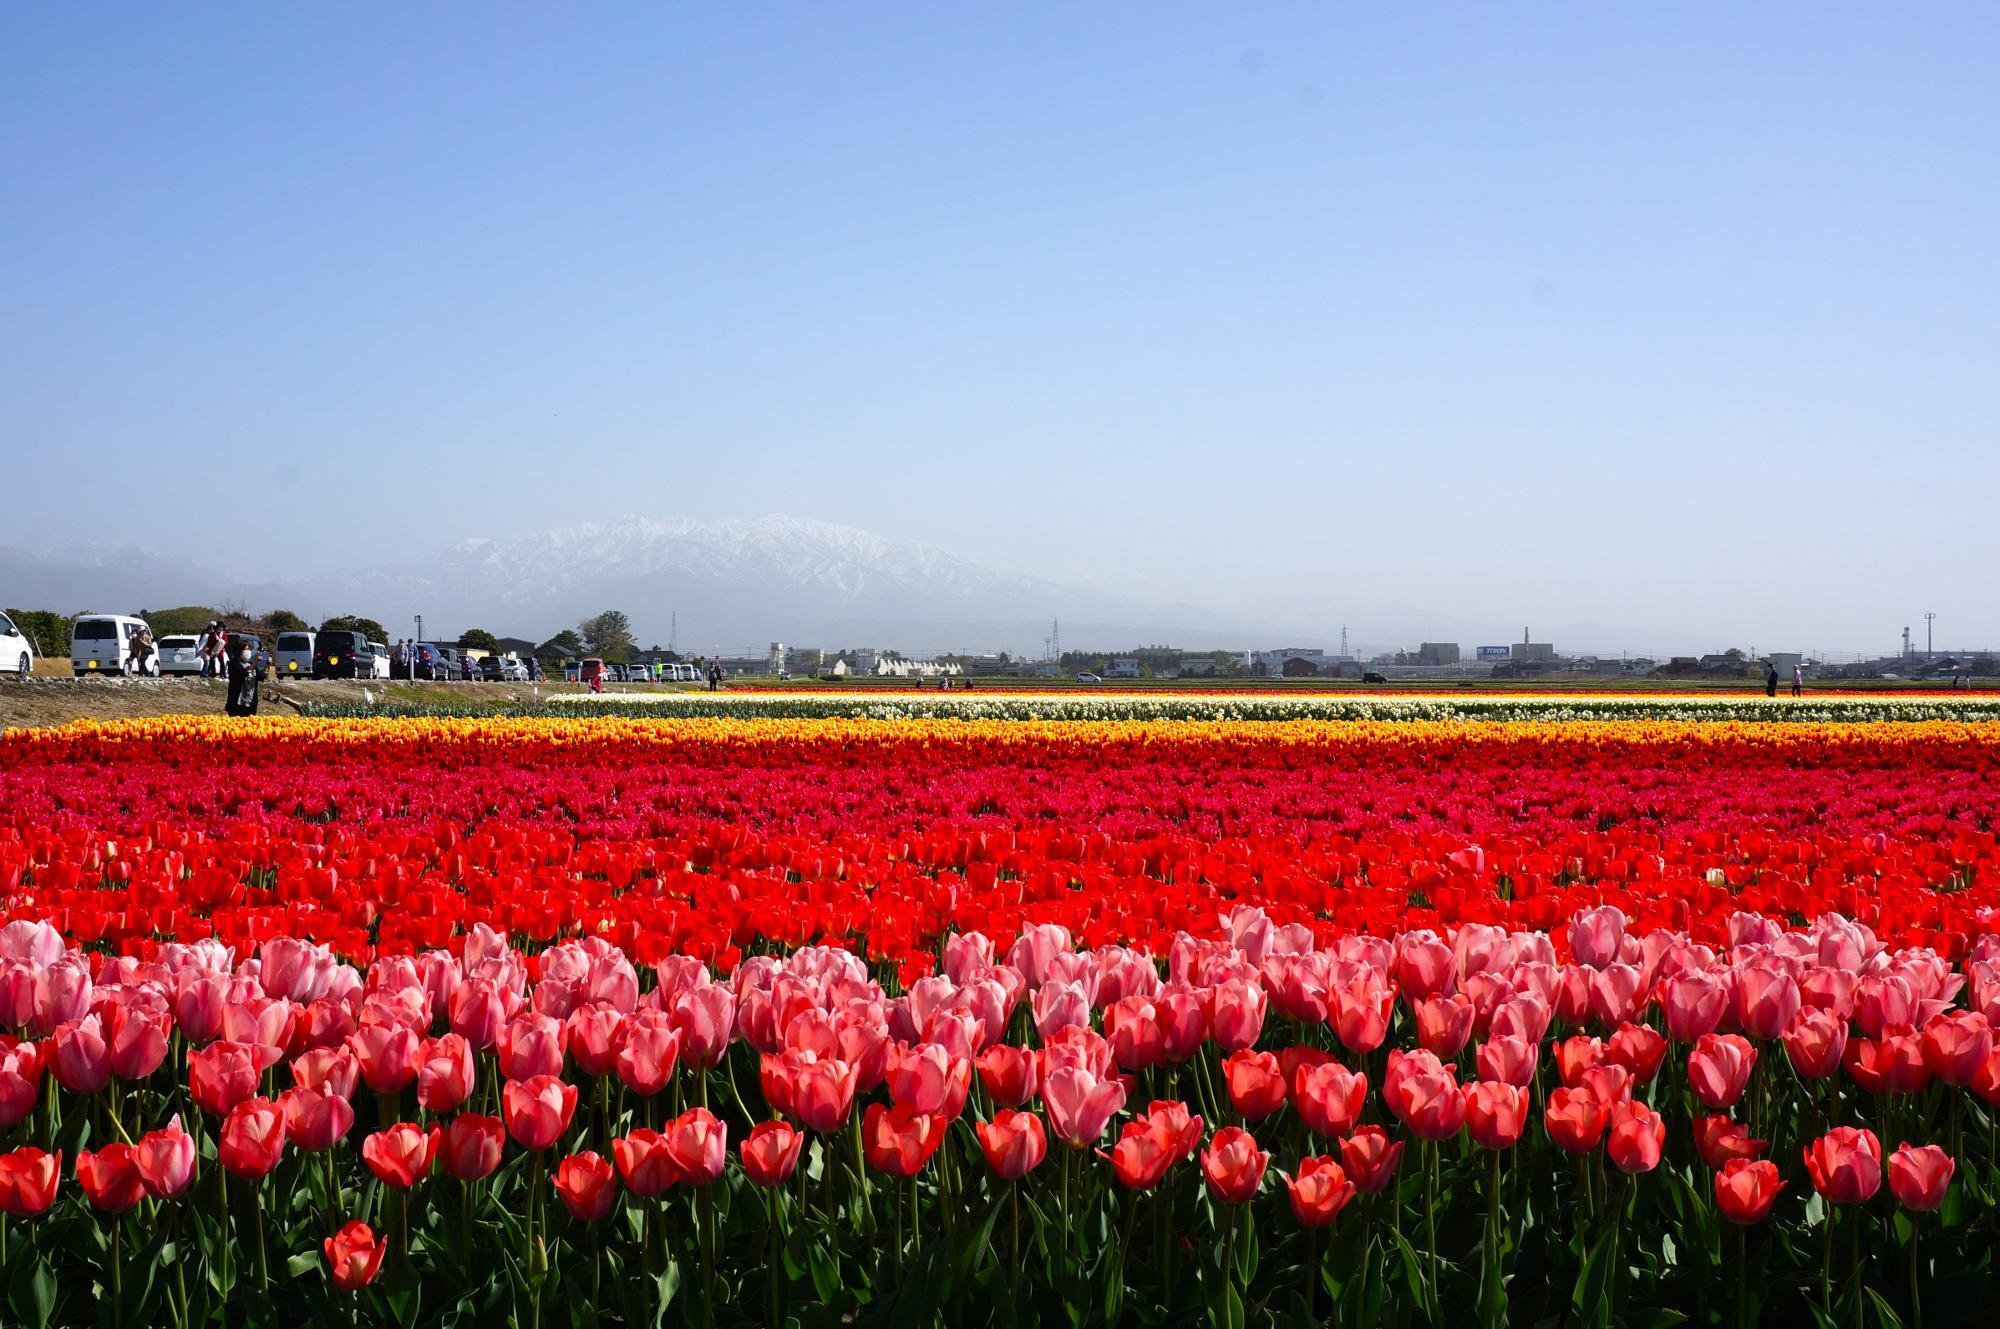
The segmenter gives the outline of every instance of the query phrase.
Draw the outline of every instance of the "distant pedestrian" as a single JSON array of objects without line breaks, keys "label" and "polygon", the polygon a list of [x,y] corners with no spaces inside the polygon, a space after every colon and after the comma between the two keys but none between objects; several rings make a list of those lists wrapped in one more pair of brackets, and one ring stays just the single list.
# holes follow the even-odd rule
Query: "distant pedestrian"
[{"label": "distant pedestrian", "polygon": [[197,650],[201,662],[201,677],[205,680],[215,677],[222,672],[224,664],[222,654],[224,640],[219,621],[211,620],[204,630]]},{"label": "distant pedestrian", "polygon": [[401,675],[406,665],[408,654],[406,643],[406,639],[397,639],[392,650],[392,677]]},{"label": "distant pedestrian", "polygon": [[154,652],[154,641],[150,628],[142,625],[131,640],[131,653],[134,674],[143,677],[148,675],[148,662]]},{"label": "distant pedestrian", "polygon": [[239,636],[228,646],[226,662],[226,669],[229,686],[225,709],[227,714],[233,716],[252,716],[257,713],[259,684],[258,673],[247,640]]},{"label": "distant pedestrian", "polygon": [[718,660],[710,664],[708,673],[709,689],[712,693],[718,691],[723,678],[723,672]]},{"label": "distant pedestrian", "polygon": [[1792,673],[1791,695],[1795,698],[1802,696],[1803,680],[1803,672],[1802,663],[1794,665]]},{"label": "distant pedestrian", "polygon": [[1766,691],[1767,697],[1776,697],[1779,677],[1775,664],[1767,662]]}]

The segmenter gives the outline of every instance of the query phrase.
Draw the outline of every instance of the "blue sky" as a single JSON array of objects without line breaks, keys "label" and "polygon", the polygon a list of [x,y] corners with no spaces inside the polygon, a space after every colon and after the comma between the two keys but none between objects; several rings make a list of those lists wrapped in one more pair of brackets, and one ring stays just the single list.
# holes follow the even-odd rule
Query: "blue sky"
[{"label": "blue sky", "polygon": [[785,512],[846,522],[1053,578],[1318,626],[1411,607],[1471,621],[1632,623],[1808,648],[1883,649],[1927,608],[1950,641],[2000,643],[1990,572],[2000,409],[1996,37],[1992,5],[1374,6],[243,6],[0,8],[0,429],[10,503],[0,543],[52,546],[110,533],[76,528],[78,500],[105,495],[168,546],[208,511],[234,514],[265,578],[379,561],[393,539],[414,550],[601,516]]}]

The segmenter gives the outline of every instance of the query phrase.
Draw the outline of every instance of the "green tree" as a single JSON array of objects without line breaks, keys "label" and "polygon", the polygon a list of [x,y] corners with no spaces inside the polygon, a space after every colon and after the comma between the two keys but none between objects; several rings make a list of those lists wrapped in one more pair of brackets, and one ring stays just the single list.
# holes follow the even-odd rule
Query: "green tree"
[{"label": "green tree", "polygon": [[142,611],[138,616],[148,623],[156,639],[161,636],[199,633],[212,621],[224,616],[221,610],[205,606],[189,605],[154,611]]},{"label": "green tree", "polygon": [[564,629],[542,644],[535,652],[538,656],[553,652],[565,658],[580,657],[585,653],[583,642],[575,630]]},{"label": "green tree", "polygon": [[499,648],[497,638],[489,631],[478,628],[469,628],[462,633],[456,644],[460,650],[477,650],[496,654]]},{"label": "green tree", "polygon": [[6,614],[32,643],[37,654],[43,657],[57,658],[69,656],[71,644],[71,619],[54,611],[44,610],[29,610],[8,608]]},{"label": "green tree", "polygon": [[326,619],[319,626],[319,631],[350,631],[362,633],[367,640],[386,644],[389,639],[386,629],[376,621],[361,616],[343,615]]},{"label": "green tree", "polygon": [[303,618],[288,609],[273,609],[265,616],[265,624],[274,632],[301,631],[307,630],[309,626]]},{"label": "green tree", "polygon": [[588,653],[611,662],[623,662],[630,658],[636,648],[628,616],[618,610],[607,610],[578,624],[577,630]]}]

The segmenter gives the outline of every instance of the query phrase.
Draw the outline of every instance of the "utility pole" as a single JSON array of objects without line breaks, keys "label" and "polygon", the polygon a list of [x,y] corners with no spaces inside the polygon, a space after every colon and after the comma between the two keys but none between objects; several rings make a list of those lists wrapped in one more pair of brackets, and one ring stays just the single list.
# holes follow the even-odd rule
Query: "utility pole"
[{"label": "utility pole", "polygon": [[1937,615],[1933,612],[1926,611],[1924,615],[1926,622],[1926,659],[1934,658],[1933,633],[1933,624]]},{"label": "utility pole", "polygon": [[670,613],[670,632],[669,651],[677,655],[677,610]]},{"label": "utility pole", "polygon": [[[418,653],[413,649],[408,652],[409,674],[410,681],[415,682],[416,657]],[[415,619],[418,642],[422,642],[424,638],[423,629],[423,619],[421,614],[416,614]]]}]

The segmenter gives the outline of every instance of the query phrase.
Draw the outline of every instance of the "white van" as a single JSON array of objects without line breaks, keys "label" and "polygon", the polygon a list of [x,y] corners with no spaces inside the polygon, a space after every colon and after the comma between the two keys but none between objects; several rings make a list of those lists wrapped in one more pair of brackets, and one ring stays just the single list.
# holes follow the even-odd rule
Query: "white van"
[{"label": "white van", "polygon": [[315,633],[310,631],[284,631],[277,634],[275,643],[274,672],[279,677],[295,677],[310,678],[312,674]]},{"label": "white van", "polygon": [[[148,626],[141,620],[133,616],[88,614],[77,616],[72,625],[71,659],[74,673],[79,677],[94,674],[129,674],[137,672],[132,658],[131,643]],[[146,675],[157,676],[159,671],[159,656],[156,650],[147,662]]]}]

